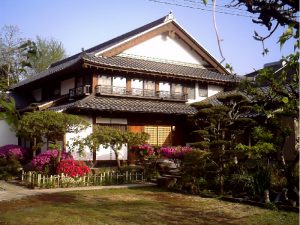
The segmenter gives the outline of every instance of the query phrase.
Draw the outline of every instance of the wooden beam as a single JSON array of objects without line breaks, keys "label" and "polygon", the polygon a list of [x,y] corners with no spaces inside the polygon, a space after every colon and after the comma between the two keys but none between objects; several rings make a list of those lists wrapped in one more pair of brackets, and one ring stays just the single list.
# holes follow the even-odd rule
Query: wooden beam
[{"label": "wooden beam", "polygon": [[132,78],[128,77],[126,79],[126,91],[130,93],[131,91],[131,79]]},{"label": "wooden beam", "polygon": [[96,93],[95,92],[95,88],[98,84],[98,74],[95,72],[93,72],[92,75],[92,94]]}]

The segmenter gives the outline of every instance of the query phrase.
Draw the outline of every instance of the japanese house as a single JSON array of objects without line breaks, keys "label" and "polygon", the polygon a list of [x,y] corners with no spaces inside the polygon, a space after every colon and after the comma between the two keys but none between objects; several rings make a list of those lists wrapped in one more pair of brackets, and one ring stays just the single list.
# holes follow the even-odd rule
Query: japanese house
[{"label": "japanese house", "polygon": [[[12,86],[11,90],[21,95],[30,95],[33,99],[34,106],[39,110],[49,109],[57,111],[81,115],[89,121],[90,127],[84,132],[79,134],[82,138],[92,132],[94,127],[100,125],[110,126],[135,132],[146,132],[150,134],[149,143],[155,145],[186,145],[185,119],[189,115],[194,115],[196,111],[189,103],[203,100],[221,91],[234,88],[237,79],[227,71],[215,58],[178,24],[171,13],[166,16],[122,35],[53,64],[45,71],[19,83]],[[110,149],[101,149],[97,154],[97,160],[113,160],[114,156]],[[64,143],[70,142],[75,134],[65,134]],[[121,156],[123,160],[127,160],[127,149],[125,145]],[[92,159],[92,153],[86,149],[87,154],[80,159]]]}]

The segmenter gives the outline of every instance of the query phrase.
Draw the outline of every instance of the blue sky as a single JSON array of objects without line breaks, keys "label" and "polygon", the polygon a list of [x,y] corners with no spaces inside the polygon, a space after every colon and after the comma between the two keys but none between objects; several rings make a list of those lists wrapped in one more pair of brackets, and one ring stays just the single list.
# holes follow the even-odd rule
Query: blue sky
[{"label": "blue sky", "polygon": [[[166,15],[172,10],[178,23],[218,60],[221,60],[212,20],[212,12],[208,11],[163,4],[147,0],[42,0],[0,0],[0,29],[5,25],[16,25],[20,28],[23,37],[34,39],[38,35],[44,38],[53,38],[62,42],[69,56],[76,53],[80,52],[82,47],[87,49],[124,33],[153,21]],[[227,60],[222,64],[228,63],[232,65],[236,73],[242,75],[263,67],[263,64],[278,60],[293,51],[293,47],[292,43],[287,43],[281,50],[277,43],[278,38],[283,31],[283,29],[278,30],[265,44],[270,51],[267,56],[262,56],[262,48],[261,43],[253,39],[254,30],[261,34],[267,34],[266,28],[252,23],[251,18],[238,16],[228,15],[217,13],[217,24],[220,36],[223,40],[221,43],[223,54]],[[224,5],[232,0],[225,0],[217,2],[221,5]],[[174,3],[184,2],[184,0],[173,0]],[[209,10],[212,6],[199,6]],[[235,11],[240,14],[244,11]],[[225,12],[225,8],[220,9]]]}]

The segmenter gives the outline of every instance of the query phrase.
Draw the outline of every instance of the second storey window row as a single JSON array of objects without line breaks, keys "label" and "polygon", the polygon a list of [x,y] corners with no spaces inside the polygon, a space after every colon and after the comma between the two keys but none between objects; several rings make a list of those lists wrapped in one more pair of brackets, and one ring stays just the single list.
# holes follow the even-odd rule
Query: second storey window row
[{"label": "second storey window row", "polygon": [[187,100],[191,100],[196,99],[198,95],[203,97],[207,97],[208,87],[207,85],[199,85],[199,90],[198,94],[196,95],[196,87],[198,87],[195,83],[185,83],[162,81],[152,80],[148,79],[134,78],[129,78],[118,76],[98,75],[97,87],[96,88],[96,93],[101,94],[115,94],[136,96],[145,97],[153,97],[169,99]]}]

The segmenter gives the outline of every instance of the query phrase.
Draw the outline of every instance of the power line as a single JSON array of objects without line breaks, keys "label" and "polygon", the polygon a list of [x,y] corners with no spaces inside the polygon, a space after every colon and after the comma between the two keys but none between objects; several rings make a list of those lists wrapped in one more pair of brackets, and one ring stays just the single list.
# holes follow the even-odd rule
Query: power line
[{"label": "power line", "polygon": [[[216,7],[222,8],[226,10],[230,10],[230,11],[234,12],[234,10],[241,11],[246,12],[248,12],[244,9],[233,7],[228,6],[230,5],[220,5],[216,4]],[[194,3],[196,5],[200,4],[201,5],[205,6],[205,4],[204,5],[203,1],[188,0],[184,0],[182,1],[187,2]],[[213,4],[209,3],[206,4],[206,5],[213,6]]]},{"label": "power line", "polygon": [[[147,0],[154,2],[168,5],[172,5],[182,7],[188,8],[195,9],[203,11],[207,11],[212,12],[213,10],[211,9],[195,6],[188,5],[181,2],[177,3],[175,2],[177,1],[169,2],[161,0]],[[234,16],[245,17],[256,19],[258,18],[256,17],[239,13],[236,13],[232,11],[230,12],[226,12],[218,10],[214,11],[217,13],[228,15]]]}]

